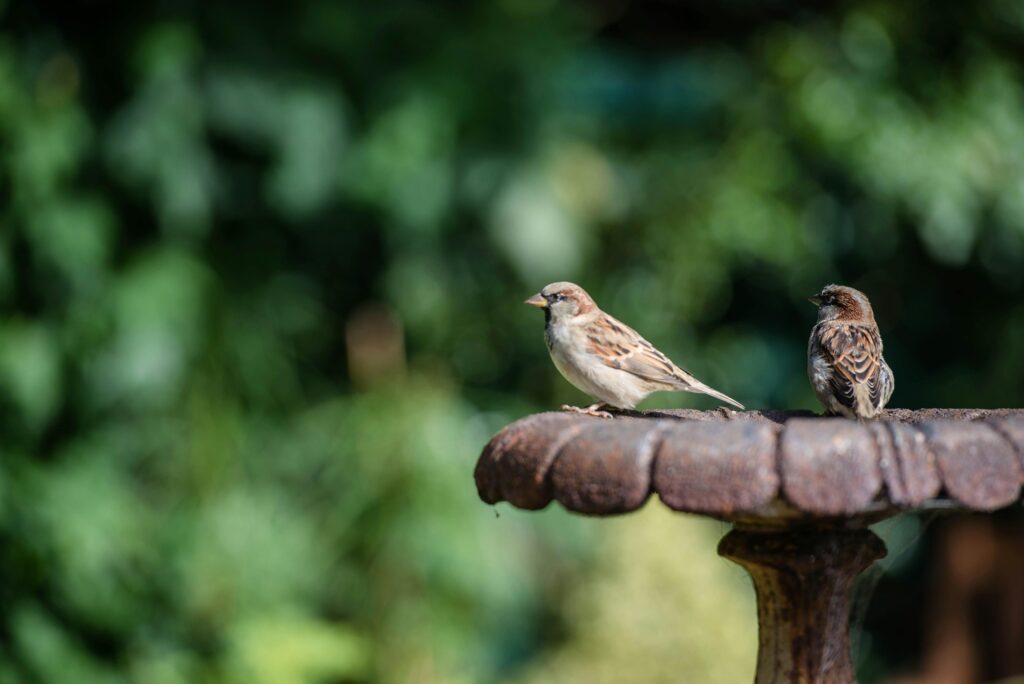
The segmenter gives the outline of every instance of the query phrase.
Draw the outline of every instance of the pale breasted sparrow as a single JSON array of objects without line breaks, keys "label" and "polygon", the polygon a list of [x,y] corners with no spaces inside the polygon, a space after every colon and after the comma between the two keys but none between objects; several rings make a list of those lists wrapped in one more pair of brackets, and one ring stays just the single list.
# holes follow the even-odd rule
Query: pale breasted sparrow
[{"label": "pale breasted sparrow", "polygon": [[631,408],[651,393],[657,391],[682,391],[707,394],[741,409],[744,405],[704,384],[674,363],[631,328],[599,309],[591,297],[579,286],[566,282],[556,282],[548,285],[524,303],[544,309],[546,322],[545,340],[555,366],[572,385],[599,401],[586,409],[568,406],[562,409],[610,418],[604,407]]}]

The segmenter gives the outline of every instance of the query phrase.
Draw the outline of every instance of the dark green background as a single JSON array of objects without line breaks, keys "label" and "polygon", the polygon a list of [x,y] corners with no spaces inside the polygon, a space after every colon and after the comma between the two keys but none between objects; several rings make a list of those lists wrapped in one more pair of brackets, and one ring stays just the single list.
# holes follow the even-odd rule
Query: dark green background
[{"label": "dark green background", "polygon": [[[744,576],[712,555],[719,528],[650,509],[622,521],[581,521],[559,510],[531,515],[478,503],[470,474],[479,449],[500,426],[531,411],[586,400],[556,375],[541,341],[541,316],[520,303],[550,280],[572,280],[700,378],[752,407],[815,408],[804,373],[805,344],[815,312],[804,299],[831,281],[857,286],[873,301],[897,382],[893,407],[1021,406],[1024,396],[1024,5],[1014,1],[881,3],[497,0],[474,2],[7,2],[0,9],[0,682],[361,682],[622,681],[616,668],[647,681],[730,681],[752,671],[753,609]],[[871,678],[913,664],[913,638],[882,651],[863,641],[862,666]],[[899,558],[913,558],[917,526],[893,527]],[[703,397],[662,394],[644,405],[715,407]],[[657,611],[671,586],[679,613]]]}]

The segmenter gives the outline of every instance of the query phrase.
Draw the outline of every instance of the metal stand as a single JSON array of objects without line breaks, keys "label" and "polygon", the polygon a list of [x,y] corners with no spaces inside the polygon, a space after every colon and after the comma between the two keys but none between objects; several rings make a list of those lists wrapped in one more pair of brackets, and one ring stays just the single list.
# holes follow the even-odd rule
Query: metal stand
[{"label": "metal stand", "polygon": [[851,657],[849,622],[851,593],[856,576],[887,553],[883,542],[869,530],[813,528],[754,531],[733,530],[721,540],[718,550],[720,555],[743,566],[752,577],[757,597],[759,629],[759,648],[755,684],[855,684],[856,680]]}]

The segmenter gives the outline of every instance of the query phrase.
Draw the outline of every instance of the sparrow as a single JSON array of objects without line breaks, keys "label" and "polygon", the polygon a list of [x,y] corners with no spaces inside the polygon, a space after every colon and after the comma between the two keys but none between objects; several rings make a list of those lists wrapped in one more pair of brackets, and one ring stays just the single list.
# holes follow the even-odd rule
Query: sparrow
[{"label": "sparrow", "polygon": [[675,364],[634,330],[601,310],[583,288],[568,282],[557,282],[548,285],[524,303],[543,309],[545,316],[545,341],[554,364],[567,381],[599,402],[585,408],[562,406],[562,410],[603,417],[611,417],[606,408],[632,409],[637,403],[654,391],[683,391],[707,394],[741,409],[742,404],[702,383],[692,375]]},{"label": "sparrow", "polygon": [[845,286],[829,285],[808,300],[818,307],[818,317],[809,339],[807,368],[810,382],[817,396],[829,414],[858,419],[869,419],[881,414],[894,389],[894,376],[883,356],[883,344],[869,300],[861,291]]}]

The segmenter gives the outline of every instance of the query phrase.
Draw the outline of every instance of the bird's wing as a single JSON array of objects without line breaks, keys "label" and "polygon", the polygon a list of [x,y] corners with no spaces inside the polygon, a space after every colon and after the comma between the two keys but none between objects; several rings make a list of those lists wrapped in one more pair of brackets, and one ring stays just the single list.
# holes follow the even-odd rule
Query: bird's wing
[{"label": "bird's wing", "polygon": [[875,326],[846,323],[836,323],[822,326],[818,336],[818,346],[833,370],[830,381],[836,400],[854,410],[860,394],[866,389],[868,401],[875,407],[881,407],[891,392],[892,385],[891,374],[882,357],[882,344],[880,334]]},{"label": "bird's wing", "polygon": [[730,397],[702,383],[686,370],[678,366],[630,327],[603,313],[587,327],[587,338],[588,350],[609,366],[629,373],[665,390],[680,390],[707,394],[743,410],[743,405]]},{"label": "bird's wing", "polygon": [[674,387],[687,380],[688,374],[677,366],[662,353],[630,327],[605,313],[588,325],[586,331],[588,350],[608,366],[621,370],[655,383]]}]

